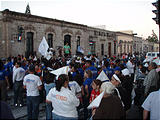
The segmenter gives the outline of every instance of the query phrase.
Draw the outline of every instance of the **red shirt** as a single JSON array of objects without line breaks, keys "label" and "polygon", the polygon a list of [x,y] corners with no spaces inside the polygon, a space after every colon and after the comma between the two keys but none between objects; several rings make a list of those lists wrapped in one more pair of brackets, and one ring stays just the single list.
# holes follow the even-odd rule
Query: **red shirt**
[{"label": "red shirt", "polygon": [[100,90],[97,91],[97,92],[93,89],[90,96],[90,103],[100,94]]}]

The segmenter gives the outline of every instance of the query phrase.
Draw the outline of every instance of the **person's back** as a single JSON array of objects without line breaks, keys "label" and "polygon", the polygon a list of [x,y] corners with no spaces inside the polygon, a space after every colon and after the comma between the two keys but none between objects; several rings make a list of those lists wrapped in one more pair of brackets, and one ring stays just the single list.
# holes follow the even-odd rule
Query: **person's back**
[{"label": "person's back", "polygon": [[160,107],[160,98],[159,100],[160,96],[160,88],[159,90],[151,93],[149,95],[146,99],[142,105],[142,106],[144,109],[144,113],[143,117],[145,117],[142,119],[146,119],[148,117],[148,113],[150,110],[150,119],[157,120],[159,120],[160,118],[160,113],[159,115]]},{"label": "person's back", "polygon": [[48,103],[52,103],[53,108],[52,115],[53,119],[64,119],[68,118],[73,119],[78,117],[78,114],[76,108],[79,104],[79,100],[71,90],[69,90],[68,85],[69,81],[69,77],[67,75],[63,74],[61,74],[58,78],[58,80],[56,82],[56,87],[51,89],[48,94],[46,98],[46,102]]},{"label": "person's back", "polygon": [[93,119],[121,119],[125,118],[125,112],[124,112],[122,104],[119,98],[116,96],[110,95],[112,96],[106,97],[108,98],[103,98],[101,101],[100,105],[96,110],[96,112],[94,116],[93,115]]},{"label": "person's back", "polygon": [[145,91],[145,96],[146,96],[151,92],[158,90],[157,88],[158,88],[159,75],[156,71],[156,67],[157,67],[156,63],[153,62],[149,64],[148,68],[150,71],[146,77],[145,77],[143,85],[145,86],[145,90],[144,93]]},{"label": "person's back", "polygon": [[27,92],[27,96],[39,96],[39,92],[38,85],[39,87],[42,83],[39,81],[40,79],[37,75],[31,74],[29,74],[25,76],[24,79],[24,83],[26,86]]}]

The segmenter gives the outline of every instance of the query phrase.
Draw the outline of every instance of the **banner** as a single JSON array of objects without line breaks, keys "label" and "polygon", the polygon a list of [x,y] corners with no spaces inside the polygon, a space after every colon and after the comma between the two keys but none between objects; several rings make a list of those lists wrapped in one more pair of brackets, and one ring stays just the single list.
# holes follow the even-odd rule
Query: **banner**
[{"label": "banner", "polygon": [[109,79],[103,70],[102,70],[98,77],[95,79],[98,79],[102,81],[102,82],[108,80],[109,80]]},{"label": "banner", "polygon": [[95,108],[99,107],[99,106],[104,94],[104,92],[103,92],[93,100],[87,108],[90,109],[92,109],[93,107],[97,107]]},{"label": "banner", "polygon": [[51,71],[50,73],[55,74],[57,77],[56,78],[58,78],[59,75],[63,74],[67,74],[68,76],[69,66],[65,66],[56,70]]}]

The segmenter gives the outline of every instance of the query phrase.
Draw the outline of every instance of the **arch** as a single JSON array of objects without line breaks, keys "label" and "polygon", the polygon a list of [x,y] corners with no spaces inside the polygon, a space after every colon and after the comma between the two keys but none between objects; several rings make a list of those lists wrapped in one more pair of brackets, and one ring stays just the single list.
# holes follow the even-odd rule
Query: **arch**
[{"label": "arch", "polygon": [[45,31],[45,33],[49,33],[50,32],[55,34],[55,31],[52,27],[48,27]]},{"label": "arch", "polygon": [[31,30],[35,31],[35,27],[32,25],[26,25],[24,28],[24,30]]},{"label": "arch", "polygon": [[66,29],[62,31],[62,35],[68,34],[73,35],[73,34],[72,30]]},{"label": "arch", "polygon": [[78,30],[75,34],[77,36],[81,36],[82,35],[81,31]]}]

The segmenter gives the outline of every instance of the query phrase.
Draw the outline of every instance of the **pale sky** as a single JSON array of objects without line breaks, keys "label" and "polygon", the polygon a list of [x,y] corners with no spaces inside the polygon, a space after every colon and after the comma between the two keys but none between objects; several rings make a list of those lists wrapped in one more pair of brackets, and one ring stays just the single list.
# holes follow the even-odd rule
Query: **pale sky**
[{"label": "pale sky", "polygon": [[89,26],[105,25],[107,30],[115,31],[124,30],[133,30],[133,32],[138,34],[139,37],[143,37],[145,38],[152,34],[153,29],[158,36],[158,25],[152,19],[156,15],[151,11],[156,9],[151,3],[157,1],[155,0],[48,0],[44,1],[36,0],[25,0],[27,1],[19,0],[13,0],[11,1],[1,1],[0,4],[0,11],[7,9],[18,12],[24,13],[27,5],[29,3],[31,14],[34,15],[52,18],[71,22],[76,23],[83,24]]}]

